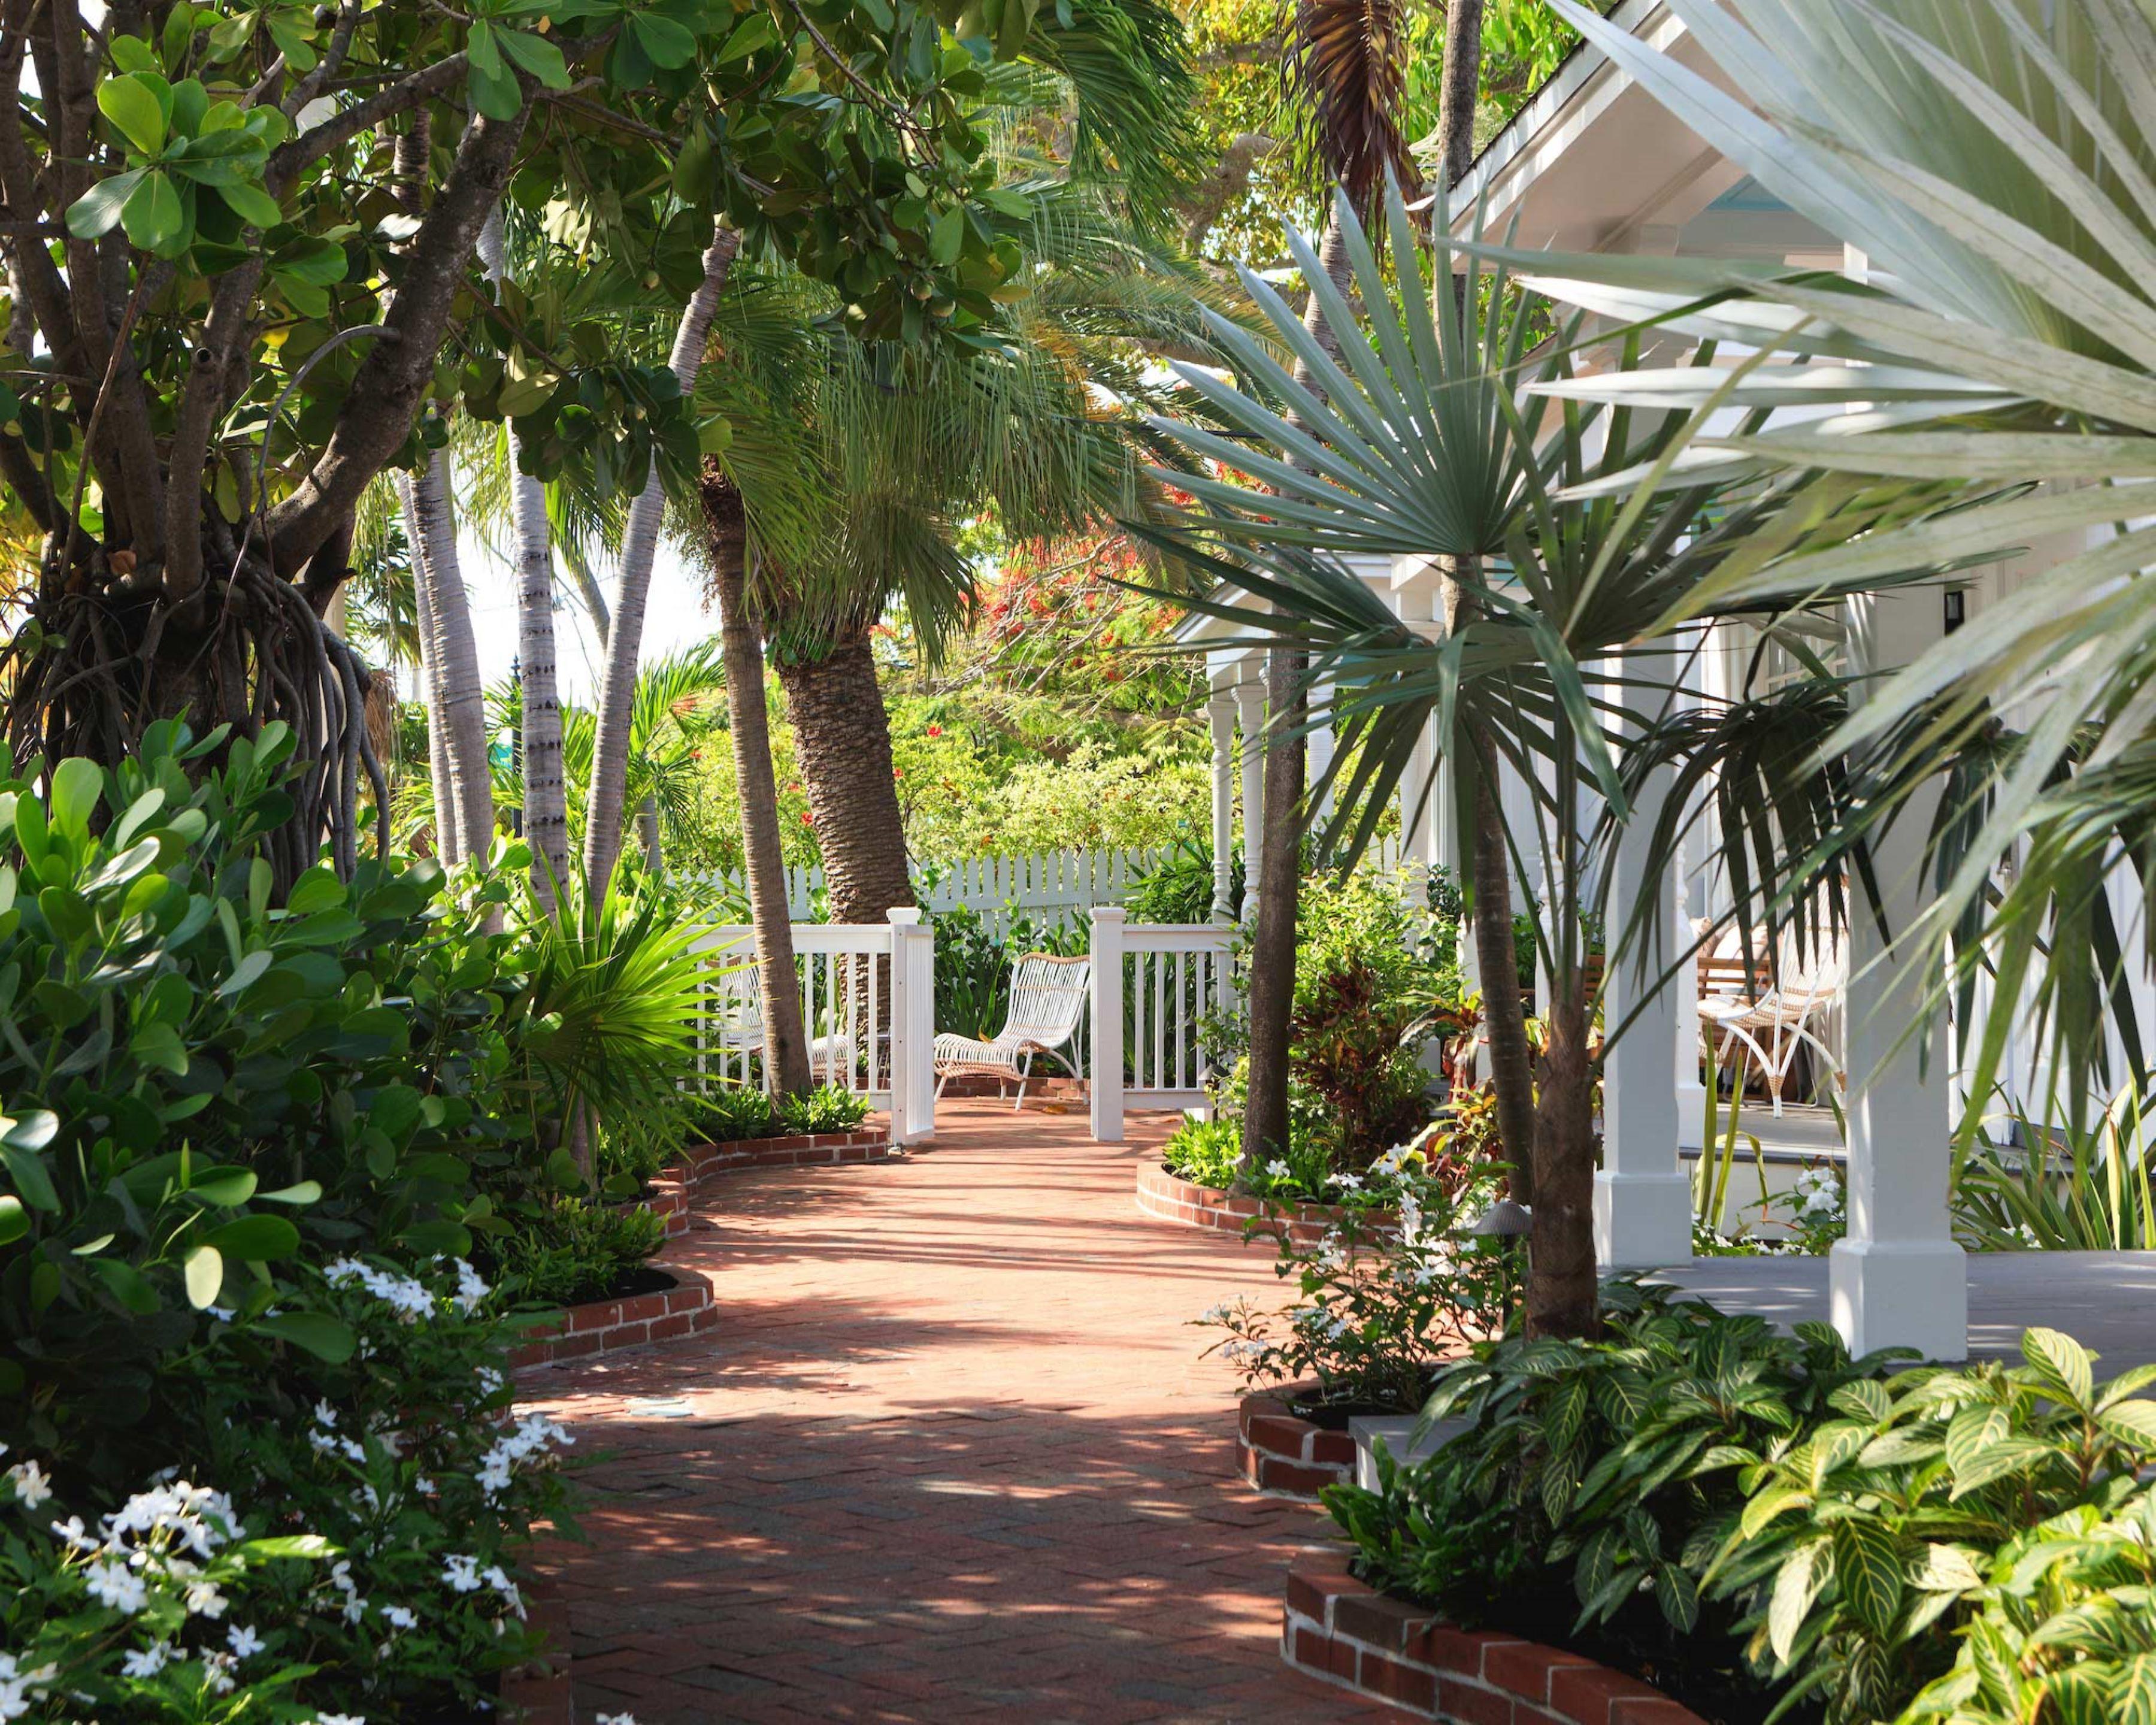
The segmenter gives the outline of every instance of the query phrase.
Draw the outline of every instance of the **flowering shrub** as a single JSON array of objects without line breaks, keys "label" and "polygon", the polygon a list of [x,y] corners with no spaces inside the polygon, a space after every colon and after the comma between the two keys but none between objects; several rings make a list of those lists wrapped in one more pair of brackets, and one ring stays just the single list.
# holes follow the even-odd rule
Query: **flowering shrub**
[{"label": "flowering shrub", "polygon": [[33,1459],[11,1466],[0,1486],[0,1637],[11,1651],[0,1652],[0,1721],[91,1717],[89,1709],[109,1709],[130,1720],[187,1722],[299,1721],[319,1717],[296,1692],[312,1673],[301,1639],[286,1628],[258,1628],[279,1581],[300,1586],[321,1575],[335,1548],[317,1535],[251,1537],[230,1500],[221,1492],[177,1479],[151,1485],[90,1526],[80,1513],[60,1517],[42,1468]]},{"label": "flowering shrub", "polygon": [[1404,1173],[1395,1176],[1398,1225],[1382,1225],[1354,1209],[1314,1248],[1280,1235],[1275,1275],[1295,1282],[1299,1302],[1278,1312],[1262,1312],[1247,1297],[1214,1308],[1197,1322],[1228,1332],[1214,1348],[1255,1385],[1315,1378],[1321,1387],[1317,1402],[1337,1407],[1410,1413],[1420,1406],[1436,1364],[1471,1343],[1500,1332],[1520,1293],[1516,1260],[1496,1242],[1474,1240],[1462,1230],[1496,1192],[1493,1179],[1452,1185]]}]

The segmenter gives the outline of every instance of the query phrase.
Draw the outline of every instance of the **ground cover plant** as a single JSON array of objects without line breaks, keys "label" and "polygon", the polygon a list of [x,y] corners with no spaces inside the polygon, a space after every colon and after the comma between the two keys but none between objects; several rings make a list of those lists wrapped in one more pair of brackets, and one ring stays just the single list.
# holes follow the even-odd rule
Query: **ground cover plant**
[{"label": "ground cover plant", "polygon": [[[1325,1497],[1372,1583],[1465,1620],[1519,1628],[1548,1640],[1555,1601],[1571,1613],[1570,1645],[1646,1674],[1712,1717],[1818,1717],[1835,1724],[1945,1716],[1979,1696],[1993,1710],[2051,1698],[2020,1719],[2126,1718],[2135,1703],[2135,1650],[2156,1632],[2156,1614],[2118,1548],[2149,1513],[2140,1475],[2156,1455],[2156,1368],[2138,1368],[2099,1384],[2088,1352],[2056,1331],[2029,1330],[2019,1365],[1911,1366],[1885,1353],[1853,1361],[1829,1327],[1810,1323],[1785,1336],[1760,1320],[1620,1283],[1612,1286],[1606,1336],[1599,1343],[1506,1337],[1441,1373],[1426,1412],[1466,1422],[1465,1435],[1412,1468],[1383,1461],[1378,1490],[1329,1487]],[[2098,1599],[2104,1577],[2123,1584]]]}]

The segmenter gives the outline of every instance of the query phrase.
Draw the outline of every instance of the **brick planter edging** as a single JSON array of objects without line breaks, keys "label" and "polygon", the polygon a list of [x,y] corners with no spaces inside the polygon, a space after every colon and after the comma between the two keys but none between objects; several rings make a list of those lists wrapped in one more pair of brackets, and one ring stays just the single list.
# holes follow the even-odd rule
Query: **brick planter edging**
[{"label": "brick planter edging", "polygon": [[676,1164],[691,1190],[715,1176],[743,1168],[867,1163],[903,1156],[903,1148],[893,1143],[888,1128],[865,1127],[847,1132],[697,1144],[686,1148]]},{"label": "brick planter edging", "polygon": [[1350,1431],[1327,1430],[1293,1413],[1291,1399],[1299,1389],[1316,1389],[1315,1385],[1291,1385],[1276,1391],[1254,1391],[1242,1397],[1238,1410],[1237,1463],[1245,1481],[1263,1491],[1315,1502],[1322,1486],[1354,1480],[1357,1448]]},{"label": "brick planter edging", "polygon": [[[1312,1203],[1281,1204],[1248,1195],[1233,1194],[1183,1180],[1157,1163],[1145,1161],[1137,1166],[1135,1200],[1140,1211],[1160,1219],[1241,1236],[1254,1220],[1272,1238],[1282,1231],[1297,1245],[1316,1245],[1347,1214],[1341,1206]],[[1366,1222],[1379,1228],[1397,1221],[1389,1210],[1363,1213]]]},{"label": "brick planter edging", "polygon": [[676,1279],[673,1288],[569,1307],[538,1321],[509,1352],[511,1369],[616,1352],[704,1332],[716,1326],[721,1315],[710,1281],[702,1272],[682,1264],[654,1262],[653,1266]]},{"label": "brick planter edging", "polygon": [[1462,1630],[1423,1608],[1377,1593],[1338,1566],[1297,1567],[1288,1577],[1283,1615],[1281,1657],[1296,1670],[1419,1717],[1453,1725],[1704,1725],[1699,1716],[1641,1681],[1582,1656],[1501,1633]]}]

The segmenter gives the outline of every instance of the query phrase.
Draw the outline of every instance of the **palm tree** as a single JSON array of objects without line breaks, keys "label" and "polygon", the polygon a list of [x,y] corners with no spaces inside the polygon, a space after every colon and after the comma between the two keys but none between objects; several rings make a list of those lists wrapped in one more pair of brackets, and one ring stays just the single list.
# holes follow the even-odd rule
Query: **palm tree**
[{"label": "palm tree", "polygon": [[[789,403],[789,415],[811,432],[814,481],[834,503],[821,536],[751,595],[787,701],[835,920],[871,922],[914,900],[871,633],[890,607],[902,607],[921,650],[932,661],[971,615],[975,570],[956,547],[963,521],[988,511],[1009,541],[1045,538],[1158,507],[1160,488],[1141,470],[1149,440],[1137,414],[1183,393],[1163,391],[1132,344],[1167,344],[1194,355],[1209,351],[1194,303],[1226,300],[1199,274],[1158,253],[1089,192],[1069,188],[1045,198],[1026,238],[1025,294],[1001,308],[994,347],[931,357],[842,338],[731,355],[728,370]],[[811,285],[795,280],[782,290],[799,295],[803,325],[828,305]]]},{"label": "palm tree", "polygon": [[[1430,720],[1468,791],[1491,757],[1516,772],[1536,799],[1534,831],[1504,834],[1517,885],[1542,877],[1551,907],[1536,941],[1552,986],[1535,1103],[1529,1327],[1539,1333],[1587,1334],[1595,1319],[1588,926],[1602,914],[1609,871],[1598,864],[1630,814],[1639,769],[1618,769],[1622,713],[1676,686],[1666,649],[1638,644],[1654,622],[1695,595],[1733,542],[1779,520],[1801,477],[1728,492],[1714,482],[1633,492],[1625,476],[1674,457],[1686,428],[1684,414],[1549,410],[1546,394],[1516,393],[1549,309],[1505,276],[1471,265],[1462,292],[1429,292],[1403,200],[1394,190],[1387,205],[1399,295],[1344,198],[1335,220],[1352,264],[1355,301],[1331,283],[1306,242],[1293,243],[1334,341],[1330,349],[1256,276],[1245,282],[1297,362],[1292,372],[1224,322],[1214,333],[1235,354],[1249,392],[1185,368],[1233,435],[1174,428],[1193,455],[1233,464],[1265,494],[1209,477],[1187,480],[1197,507],[1158,542],[1269,609],[1207,599],[1199,607],[1312,655],[1310,677],[1333,686],[1347,774],[1323,850],[1352,851],[1368,841]],[[1465,600],[1455,626],[1433,644],[1404,626],[1337,557],[1351,552],[1448,558]],[[1803,796],[1807,745],[1776,758],[1769,810]],[[1534,391],[1565,386],[1572,336],[1543,344],[1532,369]],[[1432,233],[1435,282],[1448,282],[1455,258],[1440,213]],[[1817,711],[1795,706],[1775,715],[1787,728]],[[1712,730],[1693,738],[1697,753],[1727,740]],[[1607,813],[1586,820],[1590,790]]]},{"label": "palm tree", "polygon": [[[2143,927],[2156,925],[2145,809],[2156,773],[2156,716],[2145,693],[2156,665],[2156,533],[2138,526],[2156,449],[2156,82],[2146,9],[2128,0],[2059,0],[2037,12],[2013,0],[1856,4],[1855,0],[1670,0],[1736,90],[1731,95],[1566,0],[1558,10],[1733,163],[1865,256],[1862,282],[1703,259],[1535,257],[1527,264],[1575,303],[1695,335],[1771,344],[1775,359],[1748,377],[1649,374],[1604,395],[1765,402],[1795,378],[1835,414],[1794,427],[1694,441],[1678,474],[1823,475],[1823,492],[1844,506],[1817,531],[1763,545],[1671,613],[1740,603],[1799,615],[1848,593],[1919,581],[2008,554],[2049,533],[2085,533],[2090,542],[1876,686],[1833,740],[1835,755],[1867,752],[1871,820],[1927,783],[1948,786],[1928,841],[1937,900],[1897,948],[1962,995],[1979,967],[1996,969],[1991,1017],[1966,1057],[1972,1095],[1988,1095],[2027,981],[2078,1110],[2107,1081],[2102,1016],[2110,1010],[2139,1076],[2146,1060],[2124,983],[2128,960],[2105,888],[2123,856],[2138,891]],[[1861,840],[1854,820],[1788,865],[1800,877]]]}]

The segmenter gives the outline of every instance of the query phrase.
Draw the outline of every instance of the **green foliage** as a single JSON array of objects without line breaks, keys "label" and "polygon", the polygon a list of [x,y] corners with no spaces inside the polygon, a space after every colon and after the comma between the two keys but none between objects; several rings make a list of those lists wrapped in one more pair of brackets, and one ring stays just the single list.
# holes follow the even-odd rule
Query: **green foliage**
[{"label": "green foliage", "polygon": [[552,1308],[604,1297],[619,1291],[625,1279],[665,1245],[664,1219],[639,1206],[602,1204],[572,1196],[560,1196],[536,1204],[490,1243],[482,1263],[502,1297],[518,1305]]},{"label": "green foliage", "polygon": [[2041,1122],[2017,1106],[2009,1106],[2012,1148],[1978,1143],[1956,1161],[1953,1193],[1955,1228],[1967,1243],[1979,1250],[2143,1250],[2156,1244],[2156,1191],[2152,1191],[2148,1117],[2139,1083],[2130,1081],[2119,1089],[2097,1120],[2082,1124],[2049,1111]]},{"label": "green foliage", "polygon": [[[1301,1245],[1277,1229],[1276,1277],[1294,1283],[1296,1303],[1281,1312],[1262,1312],[1247,1298],[1215,1308],[1199,1322],[1229,1332],[1214,1348],[1255,1384],[1316,1379],[1318,1404],[1359,1410],[1412,1412],[1427,1394],[1430,1374],[1442,1358],[1502,1330],[1519,1301],[1518,1263],[1498,1242],[1471,1239],[1462,1230],[1495,1193],[1491,1182],[1450,1183],[1404,1168],[1386,1194],[1398,1210],[1389,1219],[1353,1207],[1317,1245]],[[1260,1219],[1250,1231],[1263,1234],[1270,1225]]]},{"label": "green foliage", "polygon": [[726,1085],[713,1090],[701,1101],[699,1127],[712,1142],[723,1143],[785,1136],[802,1136],[853,1130],[866,1117],[867,1100],[858,1094],[828,1084],[803,1096],[776,1098],[747,1085]]},{"label": "green foliage", "polygon": [[1231,1189],[1236,1183],[1241,1147],[1241,1130],[1239,1118],[1218,1111],[1209,1119],[1187,1115],[1163,1145],[1163,1159],[1169,1172],[1187,1181],[1217,1190]]},{"label": "green foliage", "polygon": [[[1212,920],[1215,886],[1213,855],[1209,845],[1186,837],[1177,843],[1125,891],[1125,905],[1130,922],[1166,924],[1201,924]],[[1229,911],[1231,919],[1240,919],[1245,887],[1244,855],[1239,847],[1231,854]]]},{"label": "green foliage", "polygon": [[[2133,1660],[2156,1638],[2149,1594],[2113,1563],[2142,1511],[2136,1479],[2156,1455],[2156,1404],[2141,1398],[2156,1368],[2138,1368],[2099,1386],[2087,1352],[2057,1332],[2026,1332],[2022,1365],[1887,1371],[1888,1354],[1854,1361],[1824,1324],[1779,1335],[1764,1322],[1617,1284],[1606,1337],[1594,1343],[1506,1339],[1441,1375],[1424,1412],[1470,1425],[1431,1465],[1389,1471],[1378,1492],[1334,1487],[1327,1504],[1354,1538],[1368,1579],[1477,1621],[1500,1615],[1552,1574],[1567,1573],[1586,1630],[1615,1624],[1645,1598],[1697,1666],[1738,1665],[1781,1712],[1815,1706],[1833,1725],[1893,1717],[1934,1683],[1907,1717],[2053,1718],[2011,1707],[2051,1686],[2125,1697]],[[1494,1553],[1511,1541],[1535,1553],[1537,1565],[1494,1593],[1462,1548]],[[2105,1625],[2039,1655],[2038,1622]],[[1981,1694],[1991,1712],[1964,1716],[1953,1708]],[[2097,1599],[2103,1577],[2118,1574],[2123,1590]],[[2061,1699],[2059,1721],[2123,1716],[2073,1712]],[[2077,1677],[2079,1654],[2106,1668]]]}]

